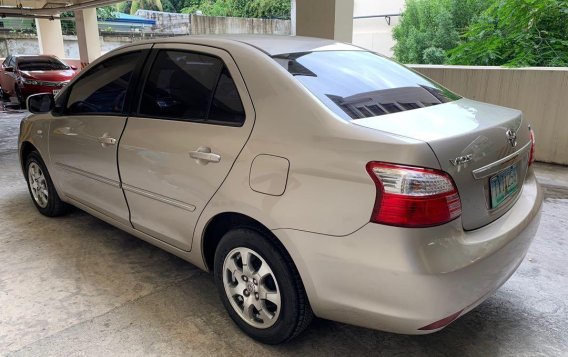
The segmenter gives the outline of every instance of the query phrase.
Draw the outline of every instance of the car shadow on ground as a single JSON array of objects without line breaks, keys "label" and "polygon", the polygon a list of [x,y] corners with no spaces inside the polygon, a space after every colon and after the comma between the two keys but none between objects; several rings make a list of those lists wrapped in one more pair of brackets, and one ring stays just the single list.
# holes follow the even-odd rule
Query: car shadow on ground
[{"label": "car shadow on ground", "polygon": [[[61,249],[61,245],[75,244],[76,251],[67,252],[77,258],[59,261],[57,271],[81,271],[78,284],[93,287],[97,291],[110,291],[117,286],[116,281],[127,278],[124,274],[130,273],[143,284],[154,283],[156,279],[163,279],[165,284],[157,284],[151,292],[127,302],[115,311],[116,317],[105,313],[105,323],[96,316],[86,322],[91,333],[84,334],[82,323],[64,330],[62,336],[54,335],[46,339],[61,346],[63,340],[80,338],[87,349],[90,344],[111,340],[120,325],[120,333],[135,339],[145,335],[146,341],[160,342],[186,349],[196,343],[195,336],[190,337],[182,331],[216,338],[204,343],[201,337],[199,347],[193,347],[194,352],[206,354],[209,348],[222,354],[226,347],[248,355],[246,349],[253,345],[260,351],[277,355],[307,354],[314,355],[394,355],[398,354],[427,355],[501,355],[511,352],[507,346],[513,341],[524,343],[522,335],[530,338],[531,316],[516,305],[514,292],[500,291],[478,307],[442,331],[431,335],[415,336],[400,335],[371,330],[320,319],[316,319],[304,333],[287,344],[276,346],[261,345],[243,335],[230,320],[218,298],[212,277],[208,274],[200,272],[190,264],[77,209],[73,209],[67,216],[50,219],[37,214],[26,190],[18,190],[4,196],[2,217],[8,222],[17,222],[24,215],[45,226],[51,234],[34,238],[33,246],[40,244],[46,256],[61,257],[61,253],[53,250]],[[117,274],[102,280],[96,272],[102,262]],[[47,244],[57,232],[70,231],[76,232],[71,236],[61,235],[57,244]],[[34,344],[30,344],[28,352],[33,352]],[[93,336],[92,331],[102,328]],[[124,326],[126,320],[131,323]],[[508,341],[506,346],[501,341]]]}]

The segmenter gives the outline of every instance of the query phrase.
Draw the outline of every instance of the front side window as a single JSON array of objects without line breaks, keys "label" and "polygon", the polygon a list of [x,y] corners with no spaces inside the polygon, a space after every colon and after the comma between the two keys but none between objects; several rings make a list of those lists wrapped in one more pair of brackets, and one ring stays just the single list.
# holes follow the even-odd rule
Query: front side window
[{"label": "front side window", "polygon": [[220,122],[239,125],[244,121],[244,110],[237,89],[229,72],[221,59],[213,56],[197,53],[183,51],[163,50],[158,53],[143,90],[139,112],[141,116],[179,120]]},{"label": "front side window", "polygon": [[123,112],[126,95],[131,78],[139,58],[141,57],[141,52],[138,51],[116,56],[109,59],[99,64],[75,82],[70,90],[67,102],[66,109],[66,114],[119,114]]},{"label": "front side window", "polygon": [[426,107],[456,100],[460,97],[437,84],[399,64],[374,53],[363,51],[321,51],[284,54],[272,57],[293,75],[310,91],[329,108],[338,115],[346,120],[377,116]]}]

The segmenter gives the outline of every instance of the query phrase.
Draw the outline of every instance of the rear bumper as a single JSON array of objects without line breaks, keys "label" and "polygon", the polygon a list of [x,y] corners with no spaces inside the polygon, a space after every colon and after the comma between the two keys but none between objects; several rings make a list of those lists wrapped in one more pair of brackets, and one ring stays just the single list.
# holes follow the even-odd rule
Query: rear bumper
[{"label": "rear bumper", "polygon": [[473,231],[465,232],[459,219],[442,226],[422,229],[409,229],[386,226],[369,223],[349,236],[337,237],[286,229],[273,231],[285,245],[296,264],[305,285],[312,308],[317,316],[346,323],[398,333],[413,334],[429,333],[437,330],[424,331],[420,328],[461,311],[460,316],[472,309],[484,300],[510,277],[521,263],[538,228],[542,201],[542,193],[531,169],[518,200],[512,208],[500,218],[489,225]]}]

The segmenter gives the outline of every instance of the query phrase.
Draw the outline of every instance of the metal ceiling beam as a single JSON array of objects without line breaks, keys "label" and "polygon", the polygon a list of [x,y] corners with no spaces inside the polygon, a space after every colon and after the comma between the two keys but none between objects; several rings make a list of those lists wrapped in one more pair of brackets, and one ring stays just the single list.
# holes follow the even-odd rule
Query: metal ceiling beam
[{"label": "metal ceiling beam", "polygon": [[[0,7],[0,17],[12,17],[15,15],[54,15],[62,12],[69,11],[83,10],[82,9],[98,7],[110,5],[116,3],[123,1],[121,0],[90,0],[85,2],[69,5],[58,6],[46,8],[47,7],[39,8],[35,8],[5,7]],[[56,4],[50,4],[53,5],[58,5]]]},{"label": "metal ceiling beam", "polygon": [[23,14],[13,14],[5,15],[7,14],[0,13],[0,18],[4,18],[8,17],[13,18],[24,18],[37,19],[35,18],[44,19],[55,20],[59,20],[62,18],[58,16],[48,15],[43,15]]}]

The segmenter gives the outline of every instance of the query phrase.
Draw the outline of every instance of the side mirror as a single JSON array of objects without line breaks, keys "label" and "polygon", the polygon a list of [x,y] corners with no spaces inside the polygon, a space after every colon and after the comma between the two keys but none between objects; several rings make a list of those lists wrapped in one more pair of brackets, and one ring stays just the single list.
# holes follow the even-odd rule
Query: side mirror
[{"label": "side mirror", "polygon": [[42,93],[38,94],[32,95],[27,98],[27,107],[30,112],[35,114],[48,113],[54,108],[55,104],[54,98],[53,94],[47,93]]},{"label": "side mirror", "polygon": [[4,71],[7,72],[14,72],[14,68],[12,67],[4,67]]},{"label": "side mirror", "polygon": [[77,66],[72,65],[69,67],[73,70],[77,70]]}]

